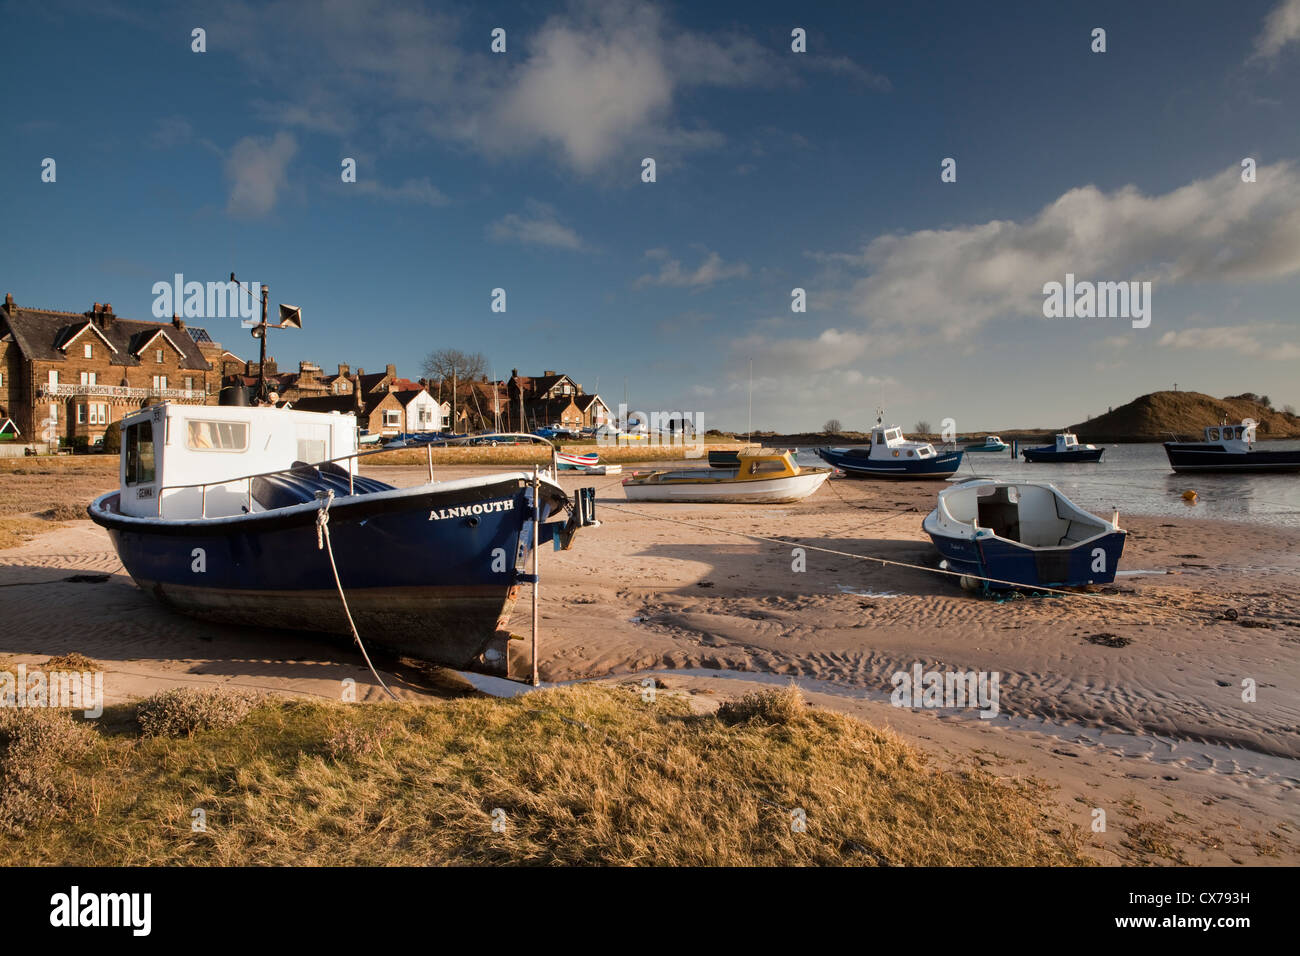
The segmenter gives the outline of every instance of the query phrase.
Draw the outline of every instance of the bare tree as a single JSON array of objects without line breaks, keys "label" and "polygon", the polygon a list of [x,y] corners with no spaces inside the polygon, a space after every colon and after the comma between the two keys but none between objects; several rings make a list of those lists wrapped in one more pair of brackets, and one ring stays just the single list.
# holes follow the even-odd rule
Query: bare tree
[{"label": "bare tree", "polygon": [[822,433],[829,435],[833,435],[841,433],[842,427],[840,420],[836,419],[829,419],[823,426]]},{"label": "bare tree", "polygon": [[423,361],[422,370],[431,383],[436,380],[439,384],[438,389],[440,402],[443,384],[448,384],[451,404],[451,419],[453,429],[457,420],[457,397],[465,383],[486,377],[488,364],[486,357],[481,353],[468,353],[455,349],[439,349],[429,353]]},{"label": "bare tree", "polygon": [[931,426],[929,422],[925,420],[918,420],[915,425],[913,431],[918,434],[925,435],[931,434]]}]

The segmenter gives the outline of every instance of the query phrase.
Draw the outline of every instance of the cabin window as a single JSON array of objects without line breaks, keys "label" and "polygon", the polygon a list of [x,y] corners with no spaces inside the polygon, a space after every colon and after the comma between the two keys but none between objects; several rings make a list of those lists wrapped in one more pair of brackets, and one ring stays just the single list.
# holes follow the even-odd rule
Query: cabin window
[{"label": "cabin window", "polygon": [[1210,441],[1215,441],[1219,440],[1219,432],[1217,428],[1213,428],[1209,430],[1209,434],[1208,436]]},{"label": "cabin window", "polygon": [[155,477],[155,456],[151,422],[146,421],[127,428],[126,449],[126,485],[151,484]]},{"label": "cabin window", "polygon": [[186,420],[186,447],[192,450],[231,451],[245,451],[248,446],[248,424],[243,422],[208,421],[202,420]]},{"label": "cabin window", "polygon": [[89,359],[93,357],[93,349],[91,343],[85,343],[83,346],[83,357]]},{"label": "cabin window", "polygon": [[779,460],[765,461],[753,462],[751,465],[751,474],[783,473],[786,470],[784,462]]},{"label": "cabin window", "polygon": [[884,433],[878,433],[876,437],[876,443],[884,445],[885,441]]}]

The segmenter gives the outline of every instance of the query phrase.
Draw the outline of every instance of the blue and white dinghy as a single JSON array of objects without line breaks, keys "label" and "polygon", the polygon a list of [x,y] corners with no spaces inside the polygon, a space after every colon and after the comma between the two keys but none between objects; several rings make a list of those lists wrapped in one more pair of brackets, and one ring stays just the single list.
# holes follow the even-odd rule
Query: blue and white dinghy
[{"label": "blue and white dinghy", "polygon": [[595,523],[590,489],[577,492],[577,507],[551,476],[513,472],[442,482],[430,482],[403,490],[356,474],[357,448],[355,417],[270,407],[197,406],[166,404],[146,408],[122,420],[120,489],[97,498],[87,509],[91,518],[108,531],[124,567],[142,589],[175,610],[205,618],[246,625],[350,635],[341,592],[366,643],[453,668],[511,676],[510,659],[518,656],[503,628],[517,598],[534,541],[550,542],[567,547],[578,527]]},{"label": "blue and white dinghy", "polygon": [[967,589],[1004,590],[1016,587],[1075,587],[1113,582],[1127,533],[1119,527],[1117,512],[1109,522],[1079,508],[1054,486],[1045,482],[971,479],[948,488],[939,494],[936,508],[924,519],[923,527],[945,559],[941,567],[962,575],[961,582]]}]

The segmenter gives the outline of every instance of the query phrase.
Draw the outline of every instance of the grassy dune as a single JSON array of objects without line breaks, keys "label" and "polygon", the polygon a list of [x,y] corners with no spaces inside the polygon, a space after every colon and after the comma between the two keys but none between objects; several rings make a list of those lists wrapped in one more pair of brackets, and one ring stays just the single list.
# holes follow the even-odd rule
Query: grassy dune
[{"label": "grassy dune", "polygon": [[[685,864],[710,865],[831,864],[1082,864],[1081,835],[1051,822],[1037,784],[996,780],[982,771],[940,772],[900,739],[848,717],[807,707],[795,689],[750,695],[707,717],[692,713],[685,700],[662,692],[654,703],[643,702],[636,688],[579,686],[504,700],[472,697],[419,705],[351,705],[269,699],[186,736],[142,736],[134,707],[118,707],[90,725],[60,714],[25,712],[26,720],[53,722],[35,735],[0,722],[0,777],[10,781],[0,796],[0,864]],[[26,814],[21,780],[40,781],[54,815]],[[155,726],[179,726],[173,702],[148,711]],[[206,832],[191,829],[193,809],[206,812]],[[791,825],[799,809],[807,820],[803,833]]]}]

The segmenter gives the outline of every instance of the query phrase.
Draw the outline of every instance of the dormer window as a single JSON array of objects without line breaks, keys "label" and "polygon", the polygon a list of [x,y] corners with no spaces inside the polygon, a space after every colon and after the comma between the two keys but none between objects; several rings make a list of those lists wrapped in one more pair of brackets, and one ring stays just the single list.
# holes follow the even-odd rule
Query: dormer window
[{"label": "dormer window", "polygon": [[85,343],[83,346],[83,352],[84,358],[89,359],[93,358],[93,346],[89,343]]}]

